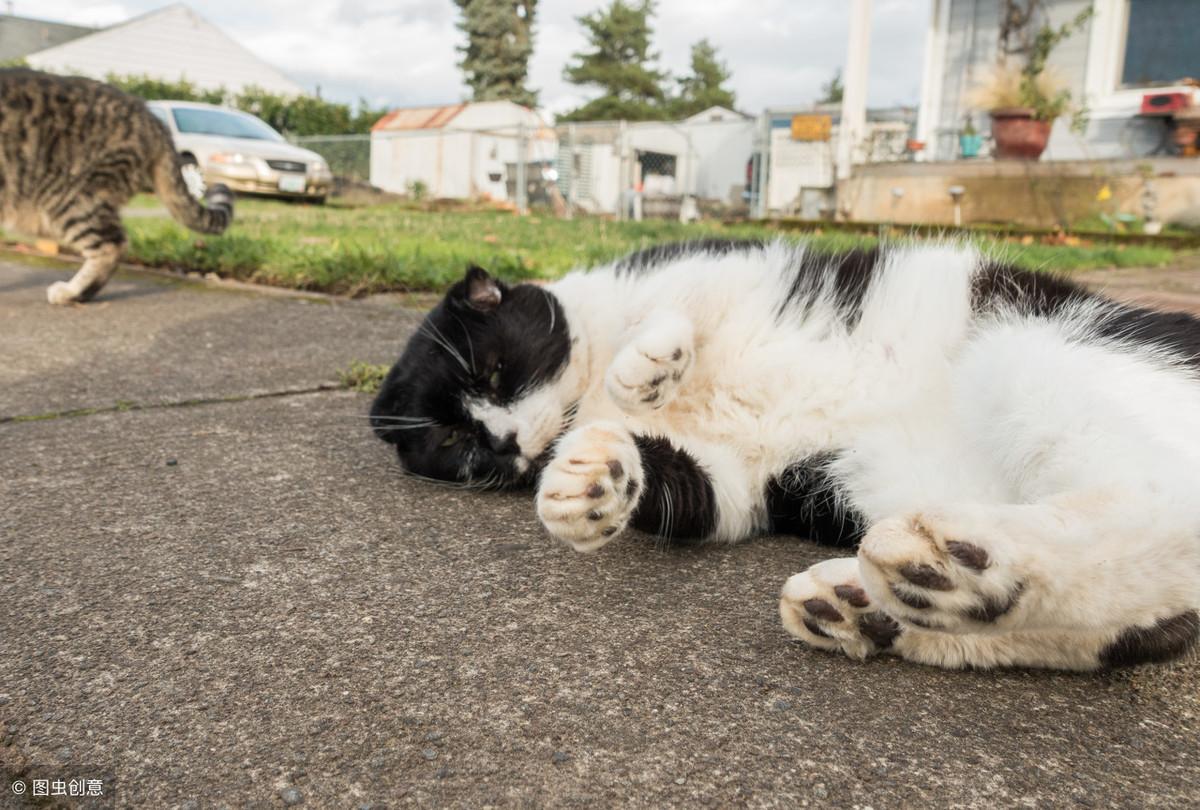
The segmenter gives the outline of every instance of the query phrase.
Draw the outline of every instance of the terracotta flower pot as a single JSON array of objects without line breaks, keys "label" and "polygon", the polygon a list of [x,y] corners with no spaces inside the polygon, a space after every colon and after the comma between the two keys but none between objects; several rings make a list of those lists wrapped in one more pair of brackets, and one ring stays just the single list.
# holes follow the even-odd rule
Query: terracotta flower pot
[{"label": "terracotta flower pot", "polygon": [[1174,116],[1175,128],[1173,134],[1173,140],[1181,155],[1187,157],[1196,157],[1200,152],[1200,108],[1190,107],[1175,111]]},{"label": "terracotta flower pot", "polygon": [[1052,122],[1038,120],[1033,117],[1033,110],[1026,108],[1003,108],[990,111],[992,122],[992,132],[995,143],[995,157],[1002,159],[1014,159],[1037,160],[1046,148],[1050,134]]}]

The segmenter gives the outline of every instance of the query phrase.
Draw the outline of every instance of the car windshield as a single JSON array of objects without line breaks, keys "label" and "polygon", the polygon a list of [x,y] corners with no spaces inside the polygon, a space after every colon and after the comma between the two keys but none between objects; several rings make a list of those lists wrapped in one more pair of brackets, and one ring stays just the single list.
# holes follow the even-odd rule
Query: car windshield
[{"label": "car windshield", "polygon": [[172,113],[177,127],[180,133],[209,135],[260,140],[283,141],[282,136],[261,120],[247,115],[211,109],[181,107],[173,109]]}]

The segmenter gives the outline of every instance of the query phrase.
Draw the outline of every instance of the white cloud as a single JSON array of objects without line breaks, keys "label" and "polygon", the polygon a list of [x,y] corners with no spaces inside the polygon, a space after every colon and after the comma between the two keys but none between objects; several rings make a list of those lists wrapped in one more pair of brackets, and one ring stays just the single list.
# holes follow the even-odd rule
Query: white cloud
[{"label": "white cloud", "polygon": [[[209,0],[192,8],[308,89],[320,86],[324,97],[353,102],[362,96],[378,106],[454,102],[467,93],[456,65],[461,34],[456,28],[457,10],[451,0],[264,0]],[[691,43],[708,37],[731,69],[740,108],[751,111],[810,102],[844,59],[849,3],[838,0],[659,0],[654,26],[662,66],[676,74],[686,72]],[[874,0],[869,98],[872,105],[916,102],[930,0]],[[606,0],[543,0],[538,9],[536,49],[531,64],[532,85],[540,89],[542,104],[551,111],[567,110],[588,96],[588,90],[565,83],[561,73],[571,54],[586,45],[576,17],[607,5]],[[90,25],[108,25],[165,5],[151,0],[98,3],[83,0],[39,0],[14,3],[16,14]]]}]

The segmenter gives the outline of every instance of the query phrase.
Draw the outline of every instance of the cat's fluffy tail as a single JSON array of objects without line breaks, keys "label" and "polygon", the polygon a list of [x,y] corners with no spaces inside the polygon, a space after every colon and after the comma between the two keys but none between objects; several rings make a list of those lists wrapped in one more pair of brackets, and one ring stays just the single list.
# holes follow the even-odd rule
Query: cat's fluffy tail
[{"label": "cat's fluffy tail", "polygon": [[201,233],[221,234],[233,220],[233,194],[225,184],[214,184],[205,191],[205,204],[201,204],[190,192],[182,173],[183,164],[169,141],[167,147],[155,163],[153,178],[155,193],[175,219],[190,229]]}]

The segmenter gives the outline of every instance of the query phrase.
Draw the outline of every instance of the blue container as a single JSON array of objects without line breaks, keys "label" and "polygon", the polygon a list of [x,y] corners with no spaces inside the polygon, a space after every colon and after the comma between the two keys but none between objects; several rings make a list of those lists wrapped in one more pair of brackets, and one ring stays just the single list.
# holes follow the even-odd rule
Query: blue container
[{"label": "blue container", "polygon": [[977,157],[982,146],[983,136],[978,134],[972,135],[964,134],[960,136],[960,150],[962,158],[972,158]]}]

